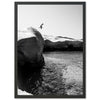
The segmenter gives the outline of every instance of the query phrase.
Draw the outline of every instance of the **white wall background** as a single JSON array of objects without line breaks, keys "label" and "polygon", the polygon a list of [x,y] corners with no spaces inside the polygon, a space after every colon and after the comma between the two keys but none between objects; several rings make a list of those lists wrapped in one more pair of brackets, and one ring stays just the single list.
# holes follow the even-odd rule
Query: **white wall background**
[{"label": "white wall background", "polygon": [[[4,0],[0,1],[0,99],[3,100],[14,100],[14,0]],[[87,57],[86,55],[87,61],[86,67],[87,77],[87,96],[86,100],[99,100],[100,98],[100,43],[100,10],[100,0],[86,0],[87,4],[87,30],[86,34],[87,38],[87,45],[86,43],[87,51]],[[70,100],[74,100],[72,99],[67,99]],[[77,0],[73,0],[71,1],[75,1]],[[76,100],[80,100],[82,99],[78,99]],[[81,1],[83,0],[78,0]],[[25,1],[27,0],[23,0]],[[38,0],[40,1],[42,0]],[[60,0],[56,0],[58,1]]]}]

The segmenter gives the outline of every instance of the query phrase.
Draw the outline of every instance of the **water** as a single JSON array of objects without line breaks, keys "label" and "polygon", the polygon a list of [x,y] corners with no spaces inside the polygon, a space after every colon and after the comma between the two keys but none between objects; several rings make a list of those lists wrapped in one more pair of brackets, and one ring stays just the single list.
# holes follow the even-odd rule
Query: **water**
[{"label": "water", "polygon": [[[83,93],[83,53],[81,52],[48,52],[43,54],[45,61],[45,66],[42,68],[41,73],[38,80],[36,81],[34,85],[33,86],[33,81],[31,80],[30,79],[31,93],[34,95],[82,95]],[[34,78],[32,79],[34,80]]]},{"label": "water", "polygon": [[[52,71],[57,72],[55,75],[55,76],[58,75],[55,80],[58,85],[56,88],[57,88],[60,93],[56,92],[54,93],[57,94],[64,95],[62,94],[67,95],[82,95],[83,93],[83,53],[81,52],[48,52],[44,54],[45,62],[46,60],[46,65],[49,66],[50,69],[55,69]],[[62,91],[60,92],[61,89],[58,87],[61,87],[62,84]],[[50,76],[53,77],[53,75]],[[50,81],[50,78],[49,79]]]},{"label": "water", "polygon": [[[55,60],[59,60],[64,62],[67,63],[69,62],[71,65],[71,63],[75,63],[76,61],[76,63],[83,62],[83,53],[81,52],[69,52],[63,51],[65,52],[48,52],[44,54],[45,59],[46,58],[50,58],[54,59],[55,57]],[[81,65],[80,67],[82,67]]]}]

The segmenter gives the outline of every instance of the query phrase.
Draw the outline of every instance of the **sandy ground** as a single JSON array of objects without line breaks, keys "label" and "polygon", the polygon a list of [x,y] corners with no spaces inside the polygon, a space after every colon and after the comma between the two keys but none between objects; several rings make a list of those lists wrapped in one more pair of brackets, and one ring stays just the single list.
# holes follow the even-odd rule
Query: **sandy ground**
[{"label": "sandy ground", "polygon": [[[45,64],[44,68],[43,68],[41,73],[42,77],[42,80],[41,85],[37,85],[38,88],[37,89],[34,93],[33,91],[33,95],[82,95],[83,93],[83,73],[82,62],[80,62],[74,63],[76,62],[70,63],[69,59],[68,61],[67,61],[59,59],[48,57],[44,56],[46,64]],[[30,95],[30,94],[24,91],[18,90],[18,95]],[[36,82],[36,84],[40,83],[38,82],[40,81]]]}]

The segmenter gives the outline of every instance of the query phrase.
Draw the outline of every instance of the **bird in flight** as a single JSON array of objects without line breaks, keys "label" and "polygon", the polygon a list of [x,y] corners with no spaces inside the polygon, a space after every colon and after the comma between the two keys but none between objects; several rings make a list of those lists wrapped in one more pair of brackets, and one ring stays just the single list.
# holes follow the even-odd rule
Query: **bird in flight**
[{"label": "bird in flight", "polygon": [[42,29],[44,24],[43,22],[40,26],[41,30]]}]

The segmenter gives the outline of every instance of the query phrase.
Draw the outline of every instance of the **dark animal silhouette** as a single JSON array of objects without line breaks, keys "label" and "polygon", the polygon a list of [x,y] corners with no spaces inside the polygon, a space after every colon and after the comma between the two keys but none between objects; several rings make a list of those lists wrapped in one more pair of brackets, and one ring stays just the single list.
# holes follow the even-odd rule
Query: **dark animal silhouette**
[{"label": "dark animal silhouette", "polygon": [[41,30],[42,29],[44,24],[42,23],[40,26]]},{"label": "dark animal silhouette", "polygon": [[[17,67],[17,73],[18,87],[23,90],[26,90],[27,92],[28,88],[28,83],[26,82],[29,82],[30,78],[33,78],[31,79],[35,81],[35,79],[36,81],[40,73],[40,71],[44,64],[45,64],[44,59],[42,54],[44,45],[44,41],[42,37],[42,36],[39,31],[34,28],[31,27],[27,29],[31,30],[32,33],[35,34],[36,37],[32,37],[20,40],[17,43],[17,62],[18,60]],[[35,74],[38,73],[38,75]]]}]

